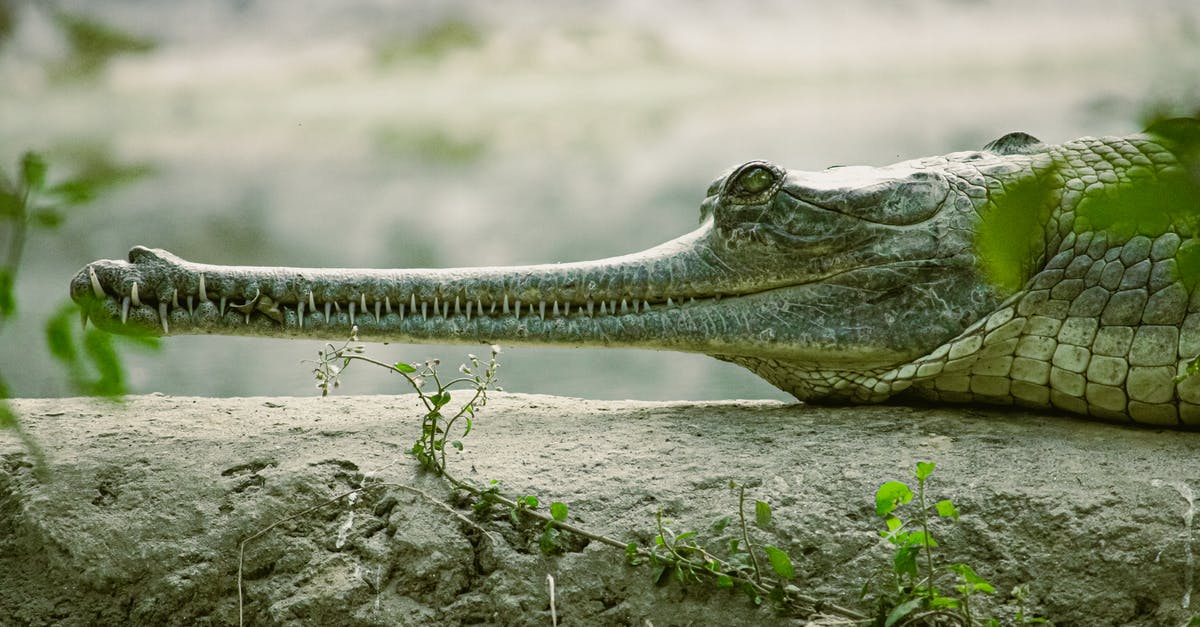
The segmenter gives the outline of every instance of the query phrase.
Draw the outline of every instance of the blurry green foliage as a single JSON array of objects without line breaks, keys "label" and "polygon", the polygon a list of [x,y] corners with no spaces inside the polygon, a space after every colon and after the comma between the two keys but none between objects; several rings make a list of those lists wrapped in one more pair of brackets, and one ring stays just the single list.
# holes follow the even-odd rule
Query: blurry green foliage
[{"label": "blurry green foliage", "polygon": [[0,46],[2,46],[12,37],[16,24],[16,9],[15,2],[11,0],[0,0]]},{"label": "blurry green foliage", "polygon": [[453,136],[441,129],[405,129],[391,127],[376,130],[374,134],[374,143],[376,151],[385,155],[419,160],[423,163],[460,166],[473,164],[483,157],[487,149],[487,145],[484,140],[476,138],[463,139]]},{"label": "blurry green foliage", "polygon": [[[1123,242],[1136,235],[1154,237],[1173,229],[1186,241],[1175,254],[1179,278],[1191,289],[1200,279],[1200,245],[1190,238],[1200,237],[1200,117],[1160,119],[1150,124],[1145,133],[1156,136],[1174,154],[1180,166],[1167,172],[1154,173],[1147,169],[1145,175],[1095,189],[1085,194],[1075,209],[1073,228],[1076,233],[1106,231],[1110,242]],[[1061,177],[1056,168],[1018,180],[990,198],[988,207],[983,211],[976,236],[976,246],[984,273],[992,283],[1009,292],[1019,290],[1036,270],[1034,264],[1043,251],[1045,225],[1059,203],[1062,190]]]},{"label": "blurry green foliage", "polygon": [[1061,179],[1055,167],[1045,174],[1021,179],[1007,186],[1003,193],[993,195],[983,211],[975,240],[978,254],[985,274],[992,283],[1009,292],[1019,290],[1035,271],[1034,265],[1043,251],[1045,225],[1061,197]]},{"label": "blurry green foliage", "polygon": [[386,67],[401,62],[414,59],[438,60],[457,50],[476,48],[482,45],[484,38],[482,31],[471,23],[456,17],[452,17],[433,24],[426,29],[413,35],[396,37],[376,45],[375,54],[378,65]]},{"label": "blurry green foliage", "polygon": [[[7,234],[3,255],[0,259],[0,331],[18,313],[15,287],[25,247],[31,228],[54,229],[64,221],[67,209],[89,202],[104,190],[142,175],[149,170],[143,167],[118,166],[98,152],[85,158],[74,177],[51,183],[47,161],[39,153],[27,152],[20,158],[15,179],[0,171],[0,225]],[[72,390],[80,394],[117,397],[126,393],[126,377],[112,336],[95,329],[73,332],[72,322],[77,310],[73,303],[65,302],[46,324],[46,340],[51,355],[64,365]],[[19,418],[5,399],[10,398],[11,391],[0,374],[0,429],[15,432],[31,453],[39,471],[45,471],[44,455],[37,443],[21,427]],[[154,348],[158,343],[152,338],[132,338],[127,341],[139,346]]]},{"label": "blurry green foliage", "polygon": [[86,17],[55,10],[52,18],[65,37],[70,53],[51,74],[56,78],[69,80],[88,79],[102,71],[113,57],[123,54],[142,54],[153,50],[157,45],[156,40],[135,35]]}]

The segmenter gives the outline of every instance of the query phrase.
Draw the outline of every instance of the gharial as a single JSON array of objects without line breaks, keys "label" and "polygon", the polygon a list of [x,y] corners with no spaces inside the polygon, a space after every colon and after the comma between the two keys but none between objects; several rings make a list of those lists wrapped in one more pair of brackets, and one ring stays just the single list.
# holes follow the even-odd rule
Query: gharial
[{"label": "gharial", "polygon": [[1200,350],[1200,296],[1191,277],[1200,264],[1197,121],[1170,120],[1128,137],[1085,138],[1049,146],[1024,133],[1010,133],[979,150],[911,160],[884,167],[836,166],[817,172],[787,170],[762,160],[745,163],[713,181],[701,205],[699,229],[642,252],[594,261],[511,267],[381,270],[222,266],[188,262],[162,250],[134,247],[125,261],[103,259],[86,265],[71,282],[71,295],[99,328],[119,333],[216,334],[345,339],[355,324],[362,340],[634,347],[704,353],[745,367],[804,402],[879,402],[904,392],[942,401],[999,403],[1059,409],[1102,419],[1179,427],[1200,427],[1200,377],[1179,377]]}]

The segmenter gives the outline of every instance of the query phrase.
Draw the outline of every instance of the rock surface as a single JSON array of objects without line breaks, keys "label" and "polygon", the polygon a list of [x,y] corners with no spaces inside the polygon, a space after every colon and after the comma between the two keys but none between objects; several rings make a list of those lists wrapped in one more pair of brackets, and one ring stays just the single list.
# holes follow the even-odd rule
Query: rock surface
[{"label": "rock surface", "polygon": [[[886,582],[892,552],[879,536],[873,493],[886,480],[909,480],[916,460],[935,461],[930,497],[953,499],[963,516],[939,527],[944,562],[964,561],[997,586],[984,609],[1007,620],[1015,608],[1006,593],[1018,584],[1029,584],[1032,611],[1063,625],[1181,625],[1199,609],[1194,494],[1200,487],[1200,434],[1098,425],[1064,417],[985,409],[890,406],[826,408],[753,401],[710,403],[605,402],[497,393],[449,464],[462,477],[569,504],[572,522],[622,540],[651,541],[657,512],[711,539],[710,521],[738,510],[730,480],[749,485],[748,497],[770,501],[776,522],[770,531],[750,530],[756,541],[785,549],[796,562],[798,586],[815,596],[853,608],[866,581]],[[360,485],[364,474],[454,503],[443,483],[422,473],[407,454],[420,418],[414,396],[217,399],[140,396],[120,406],[86,399],[14,400],[25,427],[46,449],[52,474],[42,480],[32,471],[29,457],[10,434],[0,434],[0,624],[237,624],[239,541],[293,514]],[[648,568],[628,566],[620,549],[575,541],[565,553],[546,556],[537,549],[538,528],[498,518],[473,526],[456,515],[472,515],[460,502],[453,511],[409,490],[380,487],[279,524],[245,545],[245,624],[343,625],[456,624],[550,625],[549,574],[556,583],[555,611],[560,624],[704,625],[709,624],[804,624],[752,605],[743,595],[706,587],[652,584]]]}]

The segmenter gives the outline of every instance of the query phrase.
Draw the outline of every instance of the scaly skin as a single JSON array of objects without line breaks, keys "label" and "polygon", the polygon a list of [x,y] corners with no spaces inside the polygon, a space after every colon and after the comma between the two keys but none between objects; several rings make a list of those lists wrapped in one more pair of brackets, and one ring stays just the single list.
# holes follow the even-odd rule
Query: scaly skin
[{"label": "scaly skin", "polygon": [[[103,260],[87,265],[72,281],[71,294],[97,326],[117,333],[249,335],[340,340],[356,325],[363,340],[636,347],[705,353],[743,366],[808,402],[878,402],[903,392],[946,401],[971,401],[1055,408],[1104,419],[1181,427],[1200,426],[1200,376],[1176,384],[1173,379],[1200,350],[1200,299],[1176,274],[1176,254],[1193,240],[1169,222],[1148,236],[1086,230],[1075,220],[1079,206],[1124,184],[1154,185],[1183,171],[1170,143],[1151,135],[1082,139],[1051,147],[1023,134],[1011,134],[978,151],[961,152],[880,167],[836,167],[820,172],[787,171],[766,162],[750,162],[713,181],[701,206],[701,225],[694,232],[641,253],[589,262],[503,268],[348,270],[220,266],[189,263],[164,251],[136,247],[125,261]],[[1006,289],[990,279],[979,253],[981,219],[1005,200],[1004,192],[1034,181],[1049,202],[1018,258],[1021,289]]]}]

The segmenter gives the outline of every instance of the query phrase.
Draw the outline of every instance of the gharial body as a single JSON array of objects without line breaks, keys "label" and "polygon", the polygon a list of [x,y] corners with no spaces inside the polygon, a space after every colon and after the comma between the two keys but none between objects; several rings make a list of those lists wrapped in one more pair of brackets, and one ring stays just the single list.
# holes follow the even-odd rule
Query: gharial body
[{"label": "gharial body", "polygon": [[[1050,146],[1022,133],[1009,134],[981,149],[913,160],[884,167],[835,167],[819,172],[789,171],[760,160],[739,166],[712,183],[702,203],[699,229],[646,251],[595,261],[527,266],[447,269],[360,270],[220,266],[187,262],[165,251],[135,247],[126,261],[102,260],[86,265],[72,281],[71,293],[98,327],[120,333],[253,335],[292,338],[344,339],[355,324],[362,340],[635,347],[704,353],[742,366],[807,402],[879,402],[904,392],[942,401],[999,403],[1058,409],[1103,419],[1180,427],[1200,427],[1200,376],[1175,380],[1200,349],[1200,295],[1179,271],[1197,243],[1172,217],[1150,228],[1117,229],[1083,218],[1089,202],[1097,204],[1125,185],[1147,185],[1194,176],[1167,135],[1150,132],[1124,137],[1086,138]],[[1005,287],[988,268],[983,239],[1023,221],[1034,226],[1027,239],[995,254],[1012,258],[1018,282]]]}]

